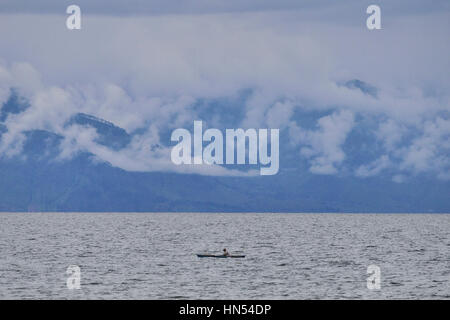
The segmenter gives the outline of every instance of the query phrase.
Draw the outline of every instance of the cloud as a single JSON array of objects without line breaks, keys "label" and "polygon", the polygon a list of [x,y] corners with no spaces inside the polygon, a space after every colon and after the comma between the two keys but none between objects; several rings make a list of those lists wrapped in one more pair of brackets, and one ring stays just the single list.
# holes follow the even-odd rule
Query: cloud
[{"label": "cloud", "polygon": [[351,130],[354,124],[354,115],[349,111],[343,110],[321,118],[317,121],[318,129],[306,132],[305,142],[308,146],[301,148],[301,155],[310,159],[311,165],[310,170],[312,173],[323,174],[332,174],[337,173],[338,169],[337,168],[344,160],[346,156],[342,148],[348,134]]},{"label": "cloud", "polygon": [[387,119],[386,121],[380,123],[376,135],[377,139],[383,143],[384,147],[387,151],[395,151],[395,149],[402,140],[403,136],[407,133],[407,129],[402,124],[395,121],[391,119]]},{"label": "cloud", "polygon": [[[339,12],[341,16],[345,10],[346,12],[361,8],[366,9],[373,2],[368,0],[341,0],[337,6],[334,1],[324,0],[311,1],[307,0],[230,0],[226,1],[218,0],[180,0],[173,2],[162,0],[130,0],[126,2],[118,0],[79,0],[75,2],[88,14],[115,15],[149,15],[172,14],[199,14],[212,13],[278,11],[283,10],[287,11],[300,10],[310,12],[320,11],[319,13],[330,11],[334,13]],[[67,6],[73,4],[73,0],[41,0],[37,2],[32,2],[25,0],[2,0],[2,12],[17,13],[62,13]],[[434,12],[450,9],[447,0],[435,0],[432,6],[422,0],[407,0],[407,7],[404,1],[377,0],[377,4],[394,16],[409,14]],[[349,13],[344,16],[348,17]]]},{"label": "cloud", "polygon": [[[359,1],[348,1],[340,10],[345,16],[332,15],[335,6],[322,1],[311,4],[294,1],[232,2],[222,6],[217,1],[203,13],[200,2],[180,4],[180,14],[189,7],[194,14],[168,15],[178,10],[174,5],[164,4],[165,9],[157,14],[151,14],[152,5],[144,5],[147,16],[119,16],[126,6],[123,2],[110,1],[103,12],[91,2],[80,3],[86,7],[81,31],[68,31],[65,27],[65,14],[1,14],[0,19],[1,52],[0,63],[0,102],[6,101],[10,88],[14,87],[31,102],[27,112],[9,117],[5,124],[8,128],[0,143],[0,153],[19,154],[24,130],[45,129],[64,136],[63,155],[70,156],[81,150],[88,150],[98,157],[126,170],[182,170],[166,164],[167,141],[163,140],[163,132],[174,128],[191,126],[203,110],[195,104],[201,100],[235,96],[240,90],[250,88],[252,93],[238,106],[211,111],[218,126],[231,111],[244,115],[236,126],[259,128],[272,127],[286,129],[290,140],[290,152],[308,160],[311,172],[319,174],[336,174],[345,164],[345,160],[353,156],[344,152],[348,134],[359,125],[360,116],[372,119],[376,124],[373,134],[383,148],[383,153],[367,163],[359,163],[355,170],[360,177],[380,174],[387,166],[384,156],[390,160],[390,169],[405,173],[431,172],[444,179],[448,174],[448,158],[445,131],[450,106],[449,51],[449,12],[443,4],[427,5],[427,14],[421,14],[419,2],[407,2],[412,6],[399,5],[393,15],[383,15],[383,31],[369,33],[364,24],[365,11]],[[131,146],[119,153],[95,143],[95,132],[82,132],[82,128],[65,127],[64,123],[76,112],[88,113],[112,122],[135,135]],[[377,98],[337,84],[350,79],[361,79],[378,88]],[[314,128],[303,127],[298,120],[298,112],[315,113]],[[51,1],[40,2],[41,9],[31,6],[31,12],[59,12]],[[24,1],[7,2],[8,12],[25,12]],[[218,174],[227,174],[231,172],[219,167],[207,169]],[[164,149],[152,154],[150,145],[162,145]],[[281,11],[291,6],[301,10]],[[407,13],[401,15],[402,6]]]},{"label": "cloud", "polygon": [[378,159],[367,165],[362,165],[357,169],[355,173],[357,176],[365,178],[365,177],[369,177],[377,175],[383,170],[389,167],[391,163],[390,162],[389,158],[387,155],[383,155]]},{"label": "cloud", "polygon": [[438,177],[447,180],[449,176],[450,172],[450,120],[446,120],[438,117],[435,121],[427,121],[424,123],[423,134],[413,140],[411,144],[401,150],[402,158],[401,169],[409,169],[417,173],[430,171],[434,171],[438,173]]},{"label": "cloud", "polygon": [[61,145],[61,153],[58,160],[69,159],[80,152],[88,152],[94,155],[97,161],[103,162],[106,161],[113,166],[129,171],[139,172],[162,171],[219,176],[254,176],[259,174],[256,170],[252,170],[245,172],[238,170],[231,170],[217,165],[199,166],[192,165],[188,166],[177,166],[172,163],[170,159],[170,148],[158,148],[151,150],[150,146],[156,142],[155,138],[148,134],[135,137],[131,144],[125,150],[116,151],[102,145],[96,143],[97,133],[95,129],[77,125],[71,125],[64,131],[64,138]]},{"label": "cloud", "polygon": [[294,109],[294,105],[288,101],[283,102],[276,102],[268,111],[266,117],[266,121],[269,128],[278,128],[280,129],[288,125],[292,117]]},{"label": "cloud", "polygon": [[[448,88],[448,59],[444,53],[450,49],[447,40],[448,15],[440,14],[430,17],[424,17],[420,26],[405,17],[394,22],[389,31],[378,35],[368,34],[365,27],[334,26],[325,21],[302,21],[302,13],[240,14],[231,14],[140,17],[126,18],[88,16],[83,21],[83,29],[78,32],[65,29],[64,16],[42,15],[37,16],[3,15],[0,20],[2,43],[2,57],[7,61],[27,61],[39,70],[47,84],[65,87],[89,83],[107,83],[121,87],[132,100],[147,97],[165,97],[179,95],[194,97],[213,97],[230,95],[243,88],[255,88],[261,97],[253,97],[246,107],[249,121],[254,122],[261,108],[267,108],[283,95],[312,108],[328,108],[332,105],[343,105],[356,111],[385,112],[396,118],[419,116],[431,108],[438,109],[442,103],[425,94],[420,87]],[[359,92],[336,86],[336,79],[360,78],[381,88],[380,99],[372,99]],[[402,47],[397,46],[398,39],[402,39]]]},{"label": "cloud", "polygon": [[15,62],[8,68],[5,63],[0,60],[0,108],[6,101],[9,97],[11,87],[16,88],[20,90],[21,94],[25,97],[29,97],[32,93],[37,91],[42,88],[42,84],[39,72],[34,68],[31,64],[22,62],[19,63]]}]

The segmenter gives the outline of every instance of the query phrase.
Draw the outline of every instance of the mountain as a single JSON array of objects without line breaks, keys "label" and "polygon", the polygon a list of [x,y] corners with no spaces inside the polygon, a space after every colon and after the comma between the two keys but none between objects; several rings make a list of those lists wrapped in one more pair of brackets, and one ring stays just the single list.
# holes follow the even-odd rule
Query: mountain
[{"label": "mountain", "polygon": [[25,99],[21,98],[15,89],[11,89],[10,95],[7,101],[5,102],[0,110],[0,122],[4,122],[10,114],[18,114],[26,110],[29,106],[28,102]]},{"label": "mountain", "polygon": [[[141,212],[145,211],[250,212],[450,212],[450,183],[421,175],[411,177],[407,183],[397,183],[392,181],[390,176],[381,174],[374,177],[362,179],[347,174],[333,175],[318,175],[310,173],[307,164],[290,153],[281,152],[279,175],[271,176],[241,177],[218,177],[162,172],[129,172],[103,162],[93,161],[93,154],[81,153],[69,160],[58,159],[60,151],[59,146],[63,138],[59,135],[45,130],[31,130],[25,133],[26,139],[20,156],[0,158],[0,211],[98,211],[102,212],[121,211]],[[90,115],[80,113],[72,117],[67,123],[94,128],[98,134],[98,143],[119,151],[130,143],[132,136],[123,129],[114,124]],[[355,130],[349,137],[348,151],[355,155],[353,162],[376,156],[365,152],[363,146],[367,138],[364,130]],[[1,109],[0,136],[7,130],[4,122],[10,114],[16,114],[25,111],[28,106],[13,93],[8,101]]]},{"label": "mountain", "polygon": [[130,143],[131,139],[130,135],[123,129],[114,125],[114,124],[105,120],[83,113],[79,113],[74,115],[67,124],[68,125],[76,124],[96,129],[99,136],[96,142],[102,145],[107,146],[115,150],[119,150],[124,148]]},{"label": "mountain", "polygon": [[365,94],[369,95],[375,98],[378,96],[378,90],[375,86],[370,85],[365,82],[358,79],[354,79],[348,81],[344,83],[344,86],[350,89],[357,89],[364,93]]}]

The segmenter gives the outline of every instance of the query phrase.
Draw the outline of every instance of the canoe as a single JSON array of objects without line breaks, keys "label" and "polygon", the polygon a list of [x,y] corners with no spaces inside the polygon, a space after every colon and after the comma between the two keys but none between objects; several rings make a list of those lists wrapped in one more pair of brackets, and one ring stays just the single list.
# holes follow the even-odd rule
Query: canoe
[{"label": "canoe", "polygon": [[205,257],[214,258],[245,258],[245,255],[227,255],[229,256],[221,255],[203,254],[197,254],[197,257],[202,258],[207,258]]}]

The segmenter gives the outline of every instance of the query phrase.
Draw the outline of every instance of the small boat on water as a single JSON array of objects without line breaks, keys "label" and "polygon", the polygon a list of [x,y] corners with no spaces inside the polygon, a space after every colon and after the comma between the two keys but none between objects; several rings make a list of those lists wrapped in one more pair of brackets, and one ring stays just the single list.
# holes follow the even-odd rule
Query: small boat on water
[{"label": "small boat on water", "polygon": [[245,255],[222,255],[204,254],[197,254],[197,257],[202,258],[245,258]]}]

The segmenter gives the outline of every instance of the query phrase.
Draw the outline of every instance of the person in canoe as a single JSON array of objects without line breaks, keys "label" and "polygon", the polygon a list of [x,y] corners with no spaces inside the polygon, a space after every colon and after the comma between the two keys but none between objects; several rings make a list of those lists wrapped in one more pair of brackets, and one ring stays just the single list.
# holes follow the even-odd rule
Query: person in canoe
[{"label": "person in canoe", "polygon": [[230,255],[226,248],[224,248],[223,251],[223,255],[225,256],[229,256]]}]

